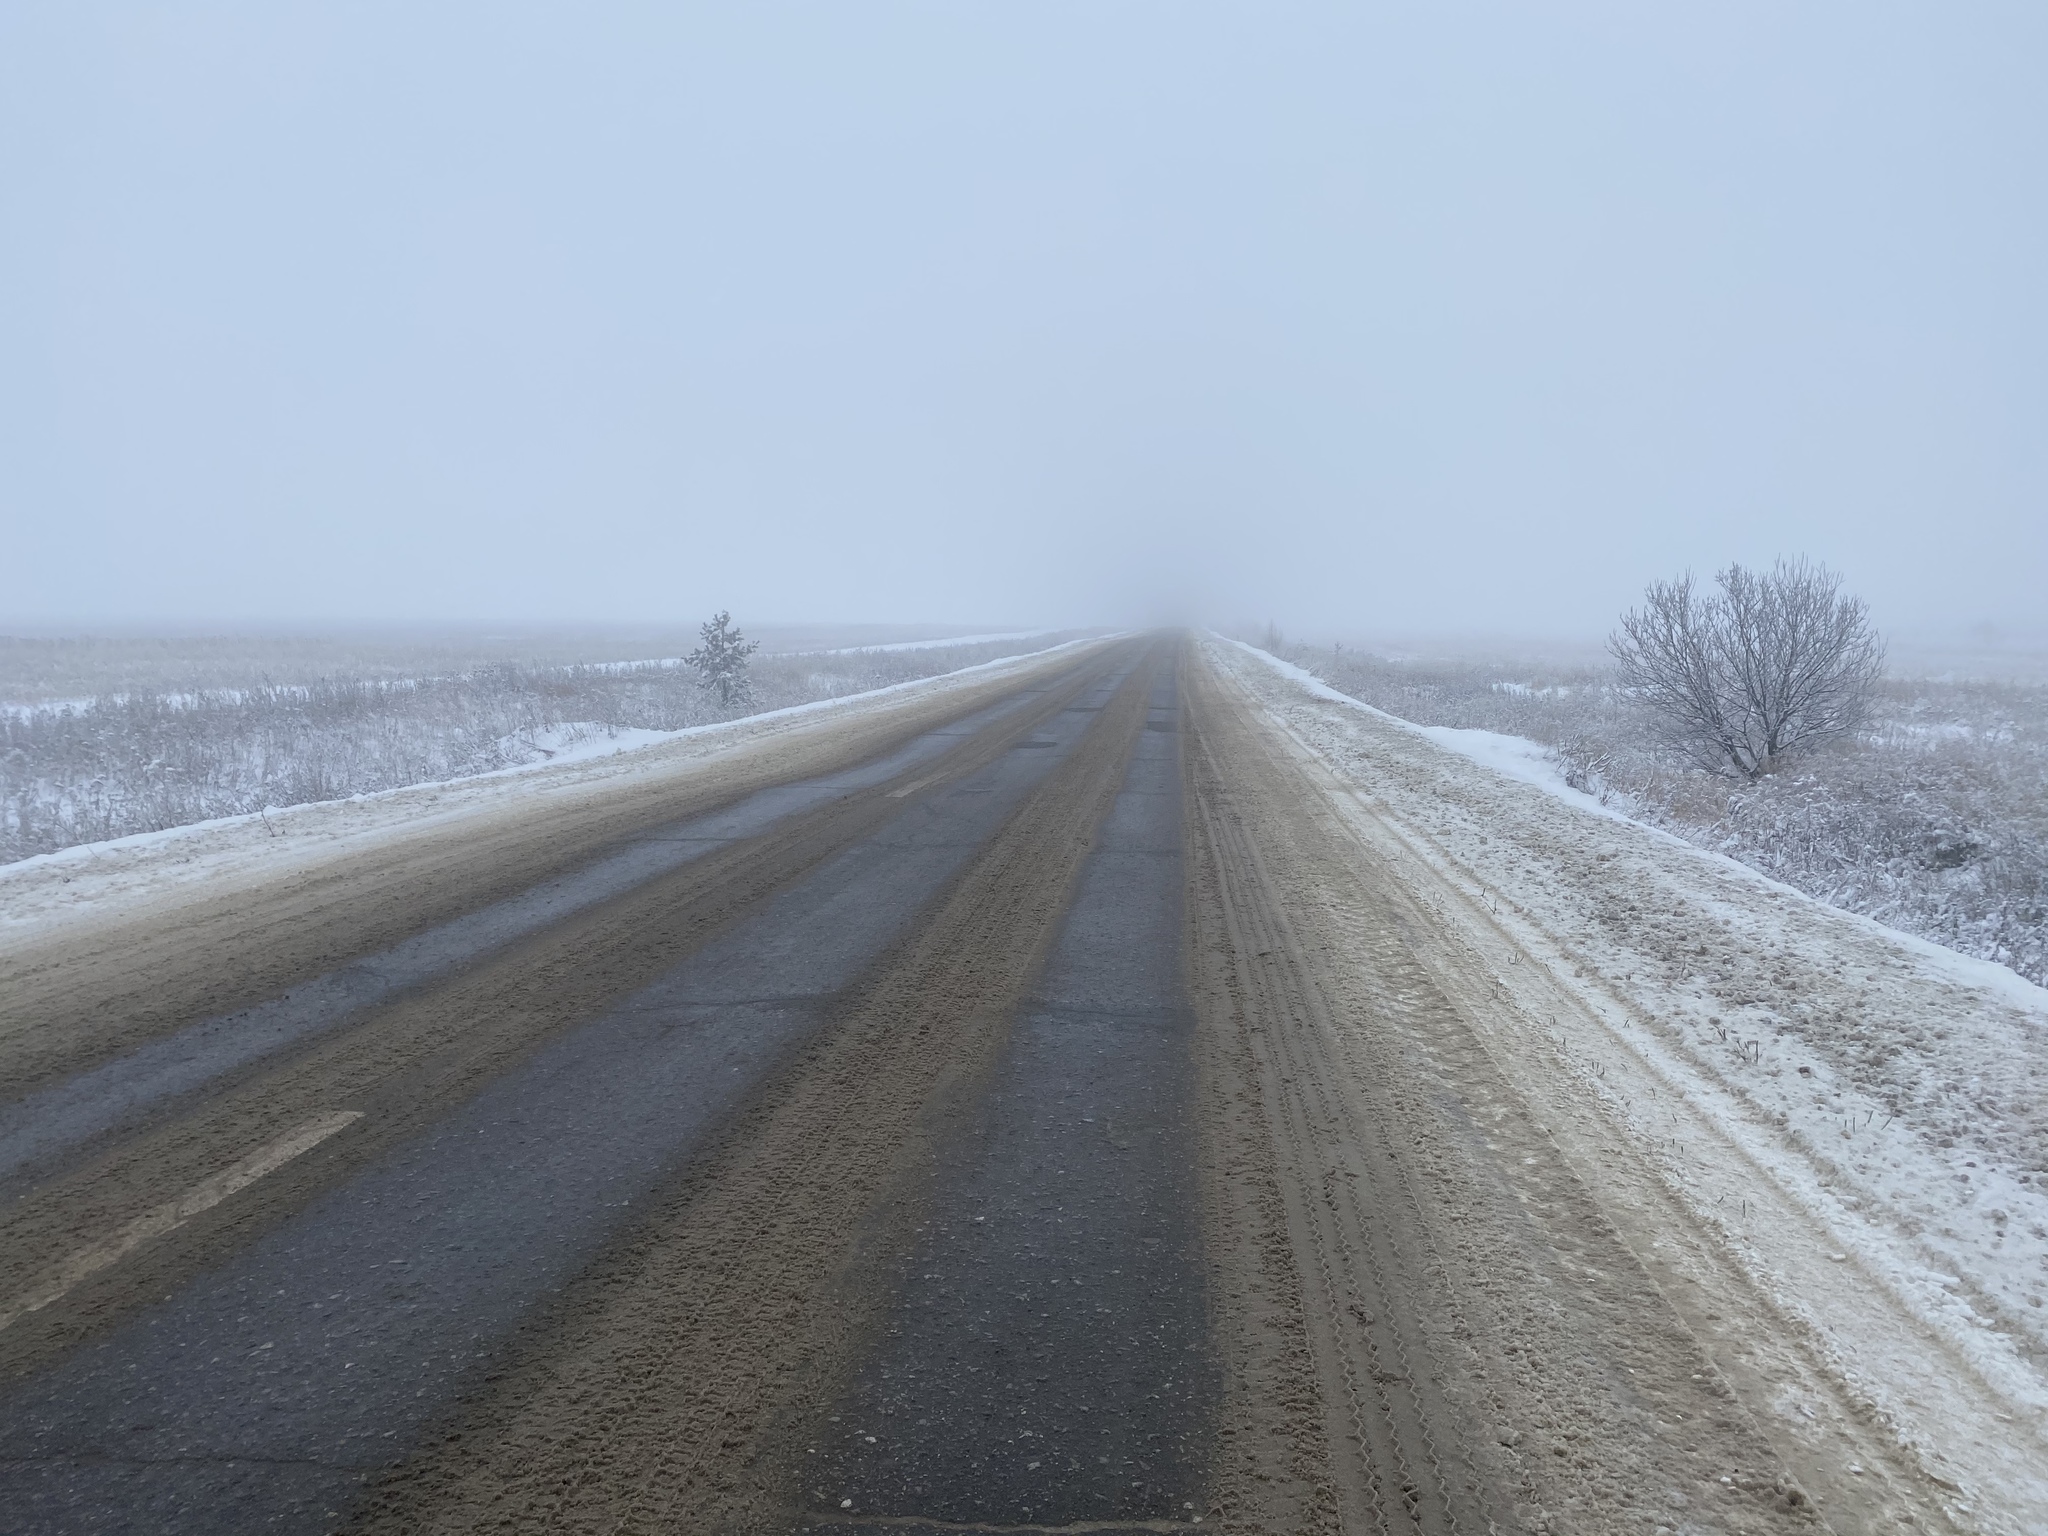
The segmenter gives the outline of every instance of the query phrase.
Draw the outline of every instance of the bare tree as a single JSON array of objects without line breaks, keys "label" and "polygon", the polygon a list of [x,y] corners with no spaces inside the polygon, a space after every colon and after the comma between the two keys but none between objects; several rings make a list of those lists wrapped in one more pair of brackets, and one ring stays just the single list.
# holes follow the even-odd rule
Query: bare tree
[{"label": "bare tree", "polygon": [[721,707],[729,709],[752,703],[752,688],[747,673],[747,659],[758,647],[759,641],[747,642],[740,631],[732,626],[729,612],[722,611],[700,626],[701,645],[685,658],[685,664],[696,671],[701,687],[717,693]]},{"label": "bare tree", "polygon": [[1671,742],[1709,770],[1758,780],[1789,755],[1852,734],[1863,722],[1884,661],[1884,647],[1870,625],[1867,604],[1842,592],[1839,575],[1800,557],[1759,574],[1736,564],[1718,574],[1719,593],[1701,593],[1690,574],[1649,586],[1643,606],[1627,613],[1610,643],[1624,686],[1655,712]]}]

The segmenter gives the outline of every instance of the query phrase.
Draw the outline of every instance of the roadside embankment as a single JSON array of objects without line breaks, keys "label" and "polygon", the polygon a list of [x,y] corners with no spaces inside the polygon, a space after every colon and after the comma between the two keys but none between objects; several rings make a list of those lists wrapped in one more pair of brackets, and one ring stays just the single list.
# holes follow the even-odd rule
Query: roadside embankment
[{"label": "roadside embankment", "polygon": [[[1247,647],[1204,641],[1211,664],[1272,728],[1355,848],[1411,896],[1410,945],[1482,1029],[1482,1042],[1808,1486],[1828,1503],[1894,1519],[1931,1495],[1960,1528],[2020,1532],[2048,1526],[2048,1133],[2048,995],[2014,976],[1821,904],[1663,833],[1587,809],[1444,748],[1407,725],[1282,673]],[[1888,1476],[1896,1499],[1874,1494]]]}]

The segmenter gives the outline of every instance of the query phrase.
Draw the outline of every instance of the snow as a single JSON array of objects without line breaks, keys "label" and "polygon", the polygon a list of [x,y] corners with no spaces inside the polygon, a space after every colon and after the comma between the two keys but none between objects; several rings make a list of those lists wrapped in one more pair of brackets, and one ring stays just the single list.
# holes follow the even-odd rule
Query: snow
[{"label": "snow", "polygon": [[1595,814],[1628,820],[1596,797],[1569,785],[1553,754],[1539,743],[1525,738],[1479,729],[1416,725],[1337,690],[1305,670],[1243,641],[1228,641],[1317,698],[1344,705],[1421,736],[1510,777],[1534,785],[1559,798]]},{"label": "snow", "polygon": [[1542,745],[1526,738],[1472,728],[1434,727],[1421,726],[1415,728],[1428,739],[1509,776],[1534,785],[1596,814],[1617,815],[1593,796],[1569,786],[1554,757]]},{"label": "snow", "polygon": [[600,722],[573,722],[547,730],[522,733],[500,743],[509,752],[532,752],[540,754],[538,760],[497,771],[501,773],[518,773],[544,767],[610,755],[674,739],[677,733],[613,726]]},{"label": "snow", "polygon": [[907,641],[833,649],[817,653],[828,655],[846,655],[914,651],[955,646],[963,646],[1033,639],[1056,631],[1041,630],[982,634]]},{"label": "snow", "polygon": [[1535,743],[1488,732],[1421,728],[1369,707],[1249,645],[1209,642],[1211,653],[1339,784],[1361,833],[1409,852],[1484,917],[1465,931],[1478,956],[1492,950],[1498,996],[1526,1012],[1489,1021],[1506,1055],[1521,1028],[1538,1043],[1516,1066],[1532,1097],[1546,1076],[1567,1075],[1558,1099],[1603,1118],[1587,1157],[1626,1155],[1655,1173],[1783,1314],[1798,1320],[1844,1382],[1930,1471],[1965,1490],[1969,1526],[2014,1532],[2048,1530],[2048,1084],[2048,992],[2016,975],[1807,897],[1732,860],[1626,818],[1566,786]]}]

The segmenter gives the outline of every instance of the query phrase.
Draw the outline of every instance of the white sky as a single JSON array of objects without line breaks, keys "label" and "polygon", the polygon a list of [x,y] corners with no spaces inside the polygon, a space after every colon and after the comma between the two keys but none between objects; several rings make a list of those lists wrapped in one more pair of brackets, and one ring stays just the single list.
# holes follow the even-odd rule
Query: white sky
[{"label": "white sky", "polygon": [[752,620],[940,619],[997,624],[1271,617],[1296,628],[1602,631],[1652,576],[1801,551],[1841,567],[1888,627],[2043,626],[2048,562],[2048,7],[2030,4],[1065,4],[385,5],[14,4],[0,26],[0,622],[675,619],[723,605]]}]

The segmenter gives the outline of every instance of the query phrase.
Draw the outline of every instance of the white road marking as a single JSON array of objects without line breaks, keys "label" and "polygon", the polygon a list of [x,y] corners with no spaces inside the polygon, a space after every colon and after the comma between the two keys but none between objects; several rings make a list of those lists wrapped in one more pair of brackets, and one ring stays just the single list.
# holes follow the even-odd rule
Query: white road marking
[{"label": "white road marking", "polygon": [[894,791],[888,793],[888,798],[903,798],[937,781],[945,775],[935,774],[914,781]]},{"label": "white road marking", "polygon": [[42,1287],[0,1308],[0,1328],[55,1301],[80,1282],[233,1195],[363,1117],[361,1111],[343,1110],[317,1115],[222,1171],[198,1184],[182,1196],[141,1215],[110,1236],[71,1255]]}]

